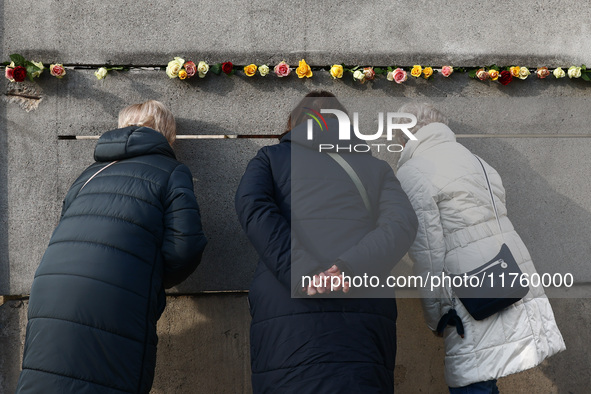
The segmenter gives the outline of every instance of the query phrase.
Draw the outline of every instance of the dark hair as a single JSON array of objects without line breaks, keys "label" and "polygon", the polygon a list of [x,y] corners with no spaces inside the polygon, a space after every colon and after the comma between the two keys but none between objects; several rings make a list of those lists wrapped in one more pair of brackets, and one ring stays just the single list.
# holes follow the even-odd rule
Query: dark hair
[{"label": "dark hair", "polygon": [[[305,121],[309,118],[307,114],[306,107],[318,111],[323,108],[337,109],[347,113],[346,109],[338,100],[334,94],[328,91],[321,90],[319,91],[312,91],[305,95],[303,99],[299,102],[289,115],[287,123],[286,130],[279,136],[279,140],[286,134],[291,131],[293,127]],[[328,114],[324,117],[329,118],[336,117],[331,114]]]}]

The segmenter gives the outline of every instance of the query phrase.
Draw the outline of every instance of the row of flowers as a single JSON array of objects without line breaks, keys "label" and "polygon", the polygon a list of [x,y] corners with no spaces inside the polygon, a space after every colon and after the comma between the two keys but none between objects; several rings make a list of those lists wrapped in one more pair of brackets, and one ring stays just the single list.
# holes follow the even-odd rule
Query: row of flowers
[{"label": "row of flowers", "polygon": [[[45,68],[42,62],[31,61],[27,60],[22,56],[18,54],[10,55],[11,62],[5,66],[5,77],[11,82],[22,82],[27,78],[32,81],[34,78],[38,78],[43,72]],[[63,64],[50,64],[49,69],[51,75],[61,79],[67,74]]]},{"label": "row of flowers", "polygon": [[[375,79],[376,75],[385,75],[387,80],[400,84],[407,81],[409,73],[412,77],[430,79],[438,72],[444,77],[449,78],[455,71],[452,66],[444,66],[438,69],[428,66],[415,65],[407,72],[404,67],[363,67],[359,66],[348,68],[341,64],[336,64],[326,68],[333,79],[342,79],[346,71],[352,73],[353,80],[363,83]],[[231,62],[218,63],[211,66],[202,60],[197,65],[192,61],[186,61],[178,56],[167,64],[166,73],[169,78],[178,78],[185,80],[197,74],[203,79],[210,70],[217,75],[223,73],[231,76],[235,71],[234,66]],[[467,72],[470,77],[483,81],[487,80],[496,81],[504,85],[508,84],[515,78],[523,80],[528,78],[531,74],[530,69],[526,67],[512,66],[502,69],[495,65],[473,69],[458,68],[462,72]],[[560,67],[555,68],[552,73],[548,67],[540,67],[535,70],[535,75],[543,80],[551,74],[558,79],[567,76],[572,79],[581,78],[587,81],[591,81],[591,70],[587,71],[586,66],[570,66],[566,72]],[[268,64],[258,65],[253,63],[243,67],[244,74],[248,77],[254,77],[257,73],[263,78],[272,72]],[[302,59],[295,71],[298,78],[309,78],[313,76],[312,68]],[[293,69],[283,60],[272,69],[276,77],[288,77]]]},{"label": "row of flowers", "polygon": [[[515,78],[523,80],[528,78],[532,74],[528,67],[510,66],[503,69],[495,65],[477,68],[456,68],[449,66],[444,66],[438,69],[428,66],[415,65],[411,67],[364,67],[358,66],[349,68],[341,64],[336,64],[329,67],[317,68],[328,71],[333,79],[341,79],[347,73],[351,73],[353,80],[362,83],[373,80],[378,75],[384,75],[387,80],[400,84],[408,80],[408,77],[431,79],[436,73],[440,73],[443,77],[448,78],[455,72],[467,72],[470,77],[483,81],[489,80],[498,82],[503,85],[507,85]],[[200,78],[204,78],[208,73],[232,75],[237,71],[232,62],[227,62],[210,65],[204,61],[195,62],[176,57],[166,66],[166,74],[170,79],[178,78],[182,80],[190,79],[196,75]],[[272,72],[279,78],[288,77],[294,71],[298,78],[310,78],[314,75],[312,69],[303,58],[295,69],[283,60],[272,68],[265,64],[260,65],[252,64],[241,67],[244,74],[248,77],[253,77],[257,74],[263,78]],[[22,82],[27,78],[31,80],[40,76],[45,69],[44,65],[40,62],[26,60],[22,55],[12,54],[10,63],[5,63],[5,77],[12,82]],[[548,67],[538,67],[534,72],[538,78],[543,79],[551,75],[558,79],[567,76],[572,79],[581,78],[586,81],[591,81],[591,71],[582,66],[570,66],[566,71],[559,66],[551,71]],[[58,78],[62,78],[67,74],[63,64],[56,63],[49,66],[50,74]],[[124,70],[124,67],[101,67],[94,73],[97,79],[104,79],[110,70]]]}]

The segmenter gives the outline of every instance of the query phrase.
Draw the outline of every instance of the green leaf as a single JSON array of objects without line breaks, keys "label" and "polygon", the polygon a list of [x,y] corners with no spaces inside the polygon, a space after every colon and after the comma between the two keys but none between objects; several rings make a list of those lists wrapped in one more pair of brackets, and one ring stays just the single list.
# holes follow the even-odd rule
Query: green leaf
[{"label": "green leaf", "polygon": [[581,68],[583,71],[586,71],[586,66],[587,65],[583,64],[582,63]]},{"label": "green leaf", "polygon": [[581,78],[584,80],[588,82],[591,81],[591,79],[587,73],[585,72],[581,74]]},{"label": "green leaf", "polygon": [[476,78],[477,69],[471,69],[468,73],[469,77],[472,78]]},{"label": "green leaf", "polygon": [[393,71],[393,68],[390,66],[388,66],[386,70],[387,70],[388,73]]},{"label": "green leaf", "polygon": [[217,75],[220,75],[222,71],[222,67],[221,63],[216,63],[210,67],[210,71]]},{"label": "green leaf", "polygon": [[492,65],[488,67],[490,71],[491,70],[495,70],[500,72],[500,68],[495,64]]},{"label": "green leaf", "polygon": [[33,73],[40,71],[40,68],[36,66],[30,62],[27,62],[26,66],[27,76],[29,79],[29,80],[33,81]]},{"label": "green leaf", "polygon": [[26,59],[22,56],[19,54],[11,54],[10,57],[10,59],[14,62],[15,66],[23,66],[23,68],[26,64]]},{"label": "green leaf", "polygon": [[374,71],[376,75],[379,75],[384,74],[384,70],[382,68],[378,67],[377,67],[373,69],[375,70]]}]

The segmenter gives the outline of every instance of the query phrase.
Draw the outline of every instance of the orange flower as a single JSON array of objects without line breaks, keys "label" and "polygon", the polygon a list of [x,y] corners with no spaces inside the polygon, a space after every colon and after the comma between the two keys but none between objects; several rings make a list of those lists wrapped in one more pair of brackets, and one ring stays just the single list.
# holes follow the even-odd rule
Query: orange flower
[{"label": "orange flower", "polygon": [[427,79],[433,75],[433,71],[432,67],[425,67],[423,70],[423,75],[425,79]]},{"label": "orange flower", "polygon": [[250,64],[244,67],[244,73],[249,77],[250,77],[254,76],[257,70],[257,66],[254,64]]},{"label": "orange flower", "polygon": [[494,69],[491,69],[488,71],[489,75],[489,76],[492,81],[496,81],[499,77],[499,71],[498,71]]},{"label": "orange flower", "polygon": [[188,75],[186,70],[183,69],[179,71],[178,75],[179,79],[183,80],[187,78]]},{"label": "orange flower", "polygon": [[310,67],[305,61],[303,58],[299,63],[299,65],[296,69],[296,73],[300,79],[305,77],[309,78],[313,75],[312,71]]},{"label": "orange flower", "polygon": [[510,67],[510,71],[512,76],[515,77],[519,77],[520,69],[522,69],[518,66],[513,66],[515,67]]}]

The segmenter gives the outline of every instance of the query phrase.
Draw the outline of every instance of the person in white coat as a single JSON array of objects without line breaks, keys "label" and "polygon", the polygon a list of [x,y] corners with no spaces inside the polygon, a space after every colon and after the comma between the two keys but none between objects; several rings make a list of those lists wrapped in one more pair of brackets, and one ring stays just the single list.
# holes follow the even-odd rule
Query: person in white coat
[{"label": "person in white coat", "polygon": [[[405,145],[398,163],[397,175],[415,210],[419,221],[418,235],[409,253],[414,263],[415,274],[425,277],[467,272],[493,259],[499,252],[501,243],[506,243],[523,273],[529,275],[536,273],[529,252],[507,216],[505,193],[499,174],[482,159],[482,165],[468,149],[456,142],[455,134],[447,125],[447,119],[431,105],[409,103],[397,112],[411,113],[417,117],[417,125],[410,130],[418,140],[401,141]],[[445,377],[451,393],[498,393],[496,379],[537,366],[546,358],[565,349],[563,338],[556,324],[551,306],[542,288],[530,286],[526,297],[484,320],[474,320],[446,282],[443,287],[420,289],[427,326],[437,334],[443,335],[445,343]],[[464,332],[450,324],[437,333],[438,322],[454,308],[463,324]],[[498,215],[495,214],[483,166],[486,170],[493,194]]]}]

